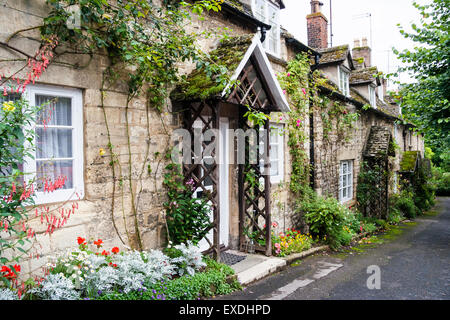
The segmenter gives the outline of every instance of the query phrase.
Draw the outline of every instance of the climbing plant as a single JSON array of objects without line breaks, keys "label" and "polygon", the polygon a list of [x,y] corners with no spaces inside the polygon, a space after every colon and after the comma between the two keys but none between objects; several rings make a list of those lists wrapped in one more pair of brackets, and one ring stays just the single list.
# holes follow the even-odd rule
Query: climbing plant
[{"label": "climbing plant", "polygon": [[[151,140],[149,119],[156,114],[160,118],[162,127],[165,131],[169,143],[170,135],[164,122],[163,112],[167,105],[167,99],[171,86],[180,79],[177,63],[188,61],[195,63],[218,81],[223,81],[224,70],[199,49],[195,42],[202,36],[209,36],[211,32],[199,33],[189,32],[187,26],[192,20],[192,15],[199,15],[208,10],[219,11],[223,0],[206,0],[191,2],[165,0],[161,3],[144,0],[120,0],[113,2],[102,0],[46,0],[49,12],[40,25],[16,31],[0,44],[25,57],[13,61],[24,61],[24,66],[8,77],[4,76],[0,79],[0,84],[13,80],[15,75],[28,68],[32,71],[24,86],[39,79],[41,73],[53,63],[76,69],[86,68],[97,57],[106,56],[108,64],[102,73],[101,90],[101,103],[107,135],[106,151],[102,147],[98,155],[109,157],[113,180],[111,208],[111,219],[121,241],[139,249],[143,249],[138,217],[144,177],[153,175],[156,184],[157,172],[153,171],[147,162],[150,157],[150,146]],[[130,108],[134,101],[145,97],[146,103],[147,143],[144,147],[144,160],[136,178],[133,174],[134,170],[130,138]],[[124,105],[125,113],[125,132],[127,143],[127,160],[122,156],[112,138],[109,120],[104,101],[109,92],[126,88],[127,97]],[[25,32],[40,31],[40,37],[33,39],[40,43],[40,48],[34,56],[10,44],[11,40]],[[115,217],[117,191],[122,199],[122,216],[127,240],[121,237]],[[68,54],[89,57],[88,62],[82,65],[61,58]],[[124,188],[130,193],[130,212],[125,212]],[[77,26],[66,23],[77,15],[80,20]],[[129,216],[132,220],[133,232],[127,228]],[[167,160],[155,157],[159,164]],[[23,83],[18,82],[20,90]]]},{"label": "climbing plant", "polygon": [[284,92],[288,97],[291,106],[291,110],[287,115],[287,119],[280,118],[286,122],[286,131],[288,135],[288,143],[292,166],[289,188],[296,195],[302,194],[302,190],[308,185],[309,177],[309,166],[305,149],[305,143],[307,140],[307,134],[305,131],[305,124],[308,118],[309,112],[309,101],[310,97],[315,95],[315,87],[311,85],[309,80],[310,64],[309,58],[307,54],[298,54],[296,58],[288,62],[286,72],[278,75],[278,79]]}]

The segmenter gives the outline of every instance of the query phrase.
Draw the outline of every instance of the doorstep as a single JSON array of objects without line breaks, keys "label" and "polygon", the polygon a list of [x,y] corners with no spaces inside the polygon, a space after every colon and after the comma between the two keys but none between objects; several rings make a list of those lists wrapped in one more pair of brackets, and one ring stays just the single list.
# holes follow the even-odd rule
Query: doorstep
[{"label": "doorstep", "polygon": [[292,254],[286,257],[279,258],[275,257],[269,257],[259,254],[249,254],[233,250],[227,250],[227,252],[236,255],[244,256],[246,258],[230,266],[235,272],[238,281],[243,285],[247,285],[285,268],[296,260],[309,256],[322,251],[328,250],[330,246],[319,246],[300,253]]},{"label": "doorstep", "polygon": [[286,266],[286,260],[282,259],[283,258],[269,257],[258,254],[249,254],[237,251],[231,250],[226,251],[236,255],[242,255],[246,257],[239,262],[230,266],[235,272],[238,281],[243,285],[247,285],[252,282],[256,281],[270,274],[278,271],[282,269]]}]

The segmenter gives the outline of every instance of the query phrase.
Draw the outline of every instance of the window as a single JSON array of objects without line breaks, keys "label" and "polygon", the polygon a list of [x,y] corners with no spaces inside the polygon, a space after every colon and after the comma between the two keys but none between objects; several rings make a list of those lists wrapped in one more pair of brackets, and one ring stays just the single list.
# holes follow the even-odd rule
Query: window
[{"label": "window", "polygon": [[[36,149],[34,159],[25,159],[24,171],[27,175],[27,180],[34,179],[36,186],[36,204],[66,201],[81,198],[84,193],[83,170],[83,137],[82,104],[81,91],[74,89],[65,89],[47,86],[28,86],[26,93],[26,97],[31,104],[44,106],[37,116],[35,127],[35,139],[34,144]],[[63,187],[52,192],[44,192],[45,181],[55,182],[58,178],[65,178],[65,183]]]},{"label": "window", "polygon": [[370,85],[369,86],[369,100],[372,107],[376,108],[376,92],[374,87]]},{"label": "window", "polygon": [[346,71],[343,66],[338,66],[339,80],[339,87],[340,91],[346,96],[349,96],[350,92],[349,85],[349,72]]},{"label": "window", "polygon": [[353,160],[340,161],[339,187],[339,199],[341,203],[351,200],[353,197]]},{"label": "window", "polygon": [[[283,180],[284,172],[284,141],[282,133],[283,128],[283,124],[270,124],[270,134],[269,141],[270,149],[269,153],[270,161],[270,181],[273,183],[278,183]],[[261,157],[260,162],[260,169],[262,173],[263,171],[264,161]],[[263,144],[261,140],[260,145],[260,154],[263,154]]]},{"label": "window", "polygon": [[393,193],[397,194],[398,192],[398,172],[394,172],[393,179]]},{"label": "window", "polygon": [[253,13],[256,18],[261,21],[269,25],[271,25],[271,29],[267,31],[265,40],[263,43],[263,47],[270,53],[278,57],[280,53],[280,32],[279,11],[279,7],[268,0],[253,0]]}]

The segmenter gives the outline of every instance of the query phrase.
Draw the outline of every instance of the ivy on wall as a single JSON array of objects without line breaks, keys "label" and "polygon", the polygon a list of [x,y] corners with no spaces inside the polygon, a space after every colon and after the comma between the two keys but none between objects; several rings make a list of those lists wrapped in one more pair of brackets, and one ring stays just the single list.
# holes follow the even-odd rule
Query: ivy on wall
[{"label": "ivy on wall", "polygon": [[[50,10],[41,25],[16,31],[0,44],[25,57],[14,61],[24,61],[24,67],[8,77],[0,78],[0,84],[14,79],[20,71],[29,67],[32,71],[27,84],[35,81],[50,64],[55,63],[79,70],[89,65],[96,55],[107,57],[109,64],[103,72],[101,87],[101,102],[108,139],[107,144],[108,155],[102,147],[100,153],[109,157],[114,182],[112,188],[111,215],[112,222],[121,241],[137,249],[143,249],[139,223],[140,199],[143,188],[143,178],[152,174],[156,182],[156,172],[151,172],[148,162],[150,154],[150,117],[158,114],[169,141],[170,135],[162,113],[167,106],[168,93],[172,85],[179,80],[178,63],[188,61],[196,63],[220,80],[221,74],[216,74],[220,67],[198,48],[196,41],[201,37],[210,34],[188,32],[186,26],[192,19],[192,13],[200,15],[205,11],[220,11],[223,0],[206,0],[190,3],[182,1],[163,1],[163,5],[144,0],[119,0],[113,3],[105,0],[46,0]],[[109,91],[126,86],[127,98],[124,106],[127,144],[127,159],[119,161],[119,151],[112,138],[107,114],[104,102]],[[146,119],[147,133],[143,162],[136,176],[132,176],[134,166],[132,156],[130,138],[130,107],[134,99],[143,97],[146,101]],[[41,37],[33,40],[41,43],[40,48],[34,56],[11,45],[10,40],[30,30],[39,30]],[[115,219],[116,198],[118,191],[122,201],[122,218],[127,240],[122,238]],[[58,59],[66,54],[89,56],[88,62],[84,65],[66,62]],[[126,212],[124,204],[124,186],[130,194],[131,212]],[[79,26],[72,26],[67,23],[75,14],[79,14],[80,22]],[[129,230],[126,223],[130,216],[134,231]],[[159,164],[167,159],[155,156]],[[69,9],[74,7],[79,9],[74,11]]]}]

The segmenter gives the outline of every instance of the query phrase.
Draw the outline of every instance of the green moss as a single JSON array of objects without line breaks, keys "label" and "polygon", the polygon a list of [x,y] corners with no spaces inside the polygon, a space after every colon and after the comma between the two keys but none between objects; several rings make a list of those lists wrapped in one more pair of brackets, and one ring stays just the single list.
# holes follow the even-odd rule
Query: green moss
[{"label": "green moss", "polygon": [[245,10],[244,9],[242,2],[238,0],[225,0],[224,2],[233,7],[241,11]]},{"label": "green moss", "polygon": [[410,172],[415,170],[416,163],[419,152],[420,151],[404,151],[402,159],[400,163],[400,171],[406,172]]},{"label": "green moss", "polygon": [[[177,101],[203,99],[211,98],[215,96],[219,96],[226,86],[222,83],[216,82],[214,75],[210,77],[203,68],[194,70],[191,74],[187,76],[186,80],[178,85],[171,93],[171,98]],[[233,37],[222,41],[218,48],[209,53],[211,60],[215,63],[226,68],[227,72],[226,76],[231,77],[234,72],[243,58],[253,39],[253,35],[245,35],[243,36]]]},{"label": "green moss", "polygon": [[339,46],[325,49],[320,51],[322,55],[320,59],[320,64],[334,62],[344,60],[347,56],[349,48],[348,45],[341,45],[343,46]]}]

